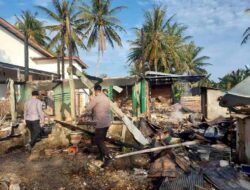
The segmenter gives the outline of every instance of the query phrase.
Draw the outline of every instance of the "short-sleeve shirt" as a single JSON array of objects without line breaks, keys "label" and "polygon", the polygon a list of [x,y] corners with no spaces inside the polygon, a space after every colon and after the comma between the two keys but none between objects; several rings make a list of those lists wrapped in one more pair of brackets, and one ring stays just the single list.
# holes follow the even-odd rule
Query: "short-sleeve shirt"
[{"label": "short-sleeve shirt", "polygon": [[44,123],[44,113],[42,109],[42,102],[39,100],[35,98],[33,98],[29,100],[25,103],[24,114],[24,119],[30,121],[40,120],[40,122]]},{"label": "short-sleeve shirt", "polygon": [[104,128],[109,127],[111,122],[110,111],[110,101],[108,97],[102,93],[94,97],[90,102],[87,107],[87,111],[92,111],[94,115],[94,117],[96,121],[96,128]]}]

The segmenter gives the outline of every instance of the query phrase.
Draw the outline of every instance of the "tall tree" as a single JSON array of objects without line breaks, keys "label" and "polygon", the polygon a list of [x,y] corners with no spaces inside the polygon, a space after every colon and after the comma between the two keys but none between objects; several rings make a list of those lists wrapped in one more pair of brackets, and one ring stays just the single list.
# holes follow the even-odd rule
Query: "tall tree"
[{"label": "tall tree", "polygon": [[[155,71],[159,71],[175,73],[179,72],[183,68],[181,58],[183,54],[183,47],[185,44],[186,40],[190,38],[189,36],[184,36],[185,27],[177,23],[176,22],[172,23],[173,16],[167,17],[166,9],[160,5],[156,5],[152,11],[149,10],[145,12],[145,21],[141,29],[137,28],[135,29],[136,39],[129,41],[131,46],[130,51],[128,57],[128,62],[134,63],[136,70],[141,69],[145,62],[148,62]],[[143,36],[142,34],[140,31],[143,31]]]},{"label": "tall tree", "polygon": [[67,0],[53,0],[53,10],[49,10],[47,7],[38,6],[38,8],[47,14],[50,18],[54,20],[57,24],[46,26],[46,28],[55,34],[50,43],[48,48],[55,48],[59,43],[61,47],[62,74],[62,78],[65,78],[64,74],[65,72],[64,64],[65,50],[65,46],[67,47],[69,59],[69,64],[71,68],[72,64],[72,57],[74,54],[78,54],[78,47],[86,49],[85,45],[84,45],[83,41],[86,37],[83,31],[87,26],[82,19],[79,19],[79,14],[76,10],[76,0],[69,1]]},{"label": "tall tree", "polygon": [[230,89],[242,81],[249,76],[250,76],[250,70],[246,65],[244,69],[237,69],[236,71],[232,71],[232,72],[227,74],[221,78],[219,78],[220,82],[219,81],[219,86],[223,89],[228,90]]},{"label": "tall tree", "polygon": [[179,73],[183,73],[183,70],[184,64],[182,60],[186,55],[185,52],[186,41],[192,37],[190,36],[184,36],[184,33],[187,28],[188,27],[186,27],[175,22],[176,23],[169,23],[167,24],[167,28],[165,32],[166,34],[165,40],[166,46],[166,63],[167,69],[166,71],[166,66],[164,72]]},{"label": "tall tree", "polygon": [[[146,60],[145,54],[144,52],[146,44],[146,39],[144,33],[145,35],[143,28],[139,29],[140,28],[134,28],[132,29],[136,32],[135,33],[136,38],[133,40],[129,40],[130,46],[131,46],[130,51],[128,55],[128,60],[130,68],[130,74],[142,73],[143,68]],[[132,64],[134,65],[131,65]]]},{"label": "tall tree", "polygon": [[46,39],[48,39],[48,37],[46,37],[46,33],[43,27],[43,23],[36,19],[37,15],[38,14],[34,14],[29,11],[23,11],[21,16],[19,17],[16,16],[16,26],[24,35],[24,48],[25,76],[25,81],[28,81],[29,79],[29,40],[31,40],[35,41],[41,45],[44,46],[46,45]]},{"label": "tall tree", "polygon": [[165,31],[168,24],[171,19],[166,20],[166,12],[164,7],[159,6],[155,6],[153,10],[154,11],[146,11],[145,14],[145,23],[143,27],[143,29],[145,32],[145,37],[147,41],[145,45],[144,52],[145,56],[148,60],[150,64],[154,65],[154,70],[157,71],[158,69],[158,63],[160,59],[164,64],[165,60],[165,54],[164,50],[166,49],[165,46],[164,39],[166,35]]},{"label": "tall tree", "polygon": [[183,60],[185,63],[182,71],[192,75],[206,75],[207,73],[206,69],[204,67],[211,65],[211,64],[206,61],[210,58],[207,56],[199,56],[199,55],[203,49],[202,47],[196,47],[194,43],[193,42],[185,46],[185,48],[184,52],[185,56],[183,59]]},{"label": "tall tree", "polygon": [[80,13],[81,11],[81,18],[85,20],[89,25],[89,27],[87,31],[88,37],[87,47],[90,48],[94,47],[98,42],[98,53],[97,62],[96,75],[99,75],[99,65],[101,53],[103,56],[103,54],[106,49],[106,41],[110,44],[112,48],[114,48],[114,44],[115,42],[118,46],[122,47],[122,44],[121,39],[117,31],[125,31],[124,28],[119,25],[120,21],[115,15],[118,12],[125,8],[124,6],[120,6],[113,8],[111,8],[111,4],[110,0],[91,0],[91,6],[90,6],[86,4],[82,4],[79,8]]}]

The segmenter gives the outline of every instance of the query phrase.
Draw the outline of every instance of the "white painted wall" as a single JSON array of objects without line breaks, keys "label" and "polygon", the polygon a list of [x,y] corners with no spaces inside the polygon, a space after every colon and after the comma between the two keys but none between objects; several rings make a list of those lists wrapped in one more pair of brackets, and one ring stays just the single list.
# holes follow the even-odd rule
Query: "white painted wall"
[{"label": "white painted wall", "polygon": [[[53,60],[46,61],[44,60],[40,60],[35,62],[36,66],[36,69],[45,71],[50,72],[57,73],[57,63]],[[67,70],[67,69],[69,65],[69,61],[65,60],[65,78],[68,79],[69,77]],[[78,69],[81,71],[82,70],[78,63],[74,61],[73,60],[73,65]],[[78,78],[76,77],[74,76],[74,78]],[[61,71],[61,68],[60,69]]]},{"label": "white painted wall", "polygon": [[[23,66],[24,68],[24,42],[0,26],[0,40],[1,44],[0,49],[0,61],[2,62],[20,66]],[[45,56],[33,48],[29,46],[29,60],[30,68],[37,69],[37,65],[33,62],[31,58],[34,57],[43,57]]]},{"label": "white painted wall", "polygon": [[228,109],[220,106],[219,103],[218,99],[219,97],[224,95],[225,93],[219,90],[207,89],[207,117],[210,121],[211,120],[215,119],[221,116],[226,117],[230,116],[229,115]]},{"label": "white painted wall", "polygon": [[[0,26],[0,62],[16,65],[24,67],[24,42]],[[38,58],[45,57],[45,56],[35,49],[30,46],[29,47],[29,68],[49,72],[57,74],[57,60],[43,61],[36,62],[31,59],[34,58]],[[65,78],[68,78],[67,68],[68,66],[68,61],[65,61]],[[80,66],[75,62],[73,62],[74,66],[81,70]]]}]

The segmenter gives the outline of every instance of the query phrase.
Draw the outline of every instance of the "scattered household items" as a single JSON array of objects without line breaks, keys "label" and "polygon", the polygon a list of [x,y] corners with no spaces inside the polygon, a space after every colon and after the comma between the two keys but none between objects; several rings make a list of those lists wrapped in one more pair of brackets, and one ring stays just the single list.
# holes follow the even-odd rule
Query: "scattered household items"
[{"label": "scattered household items", "polygon": [[78,131],[74,131],[76,132],[72,132],[68,135],[70,135],[70,143],[73,145],[68,148],[68,153],[71,155],[75,155],[78,151],[78,145],[80,142],[82,138],[82,132]]}]

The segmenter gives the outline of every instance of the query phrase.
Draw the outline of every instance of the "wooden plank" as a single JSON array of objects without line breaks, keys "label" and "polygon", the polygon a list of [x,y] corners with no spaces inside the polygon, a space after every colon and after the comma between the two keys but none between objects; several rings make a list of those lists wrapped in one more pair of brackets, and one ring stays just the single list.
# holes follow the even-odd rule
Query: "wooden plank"
[{"label": "wooden plank", "polygon": [[167,149],[180,147],[183,146],[187,146],[197,144],[200,142],[196,140],[197,141],[191,141],[177,144],[171,145],[163,146],[152,148],[142,150],[128,153],[120,155],[118,155],[114,158],[119,158],[131,156],[139,154],[147,153],[152,152],[163,150]]},{"label": "wooden plank", "polygon": [[191,165],[189,160],[187,160],[184,158],[178,155],[175,156],[175,161],[177,164],[183,171],[188,172],[190,171],[190,165]]}]

